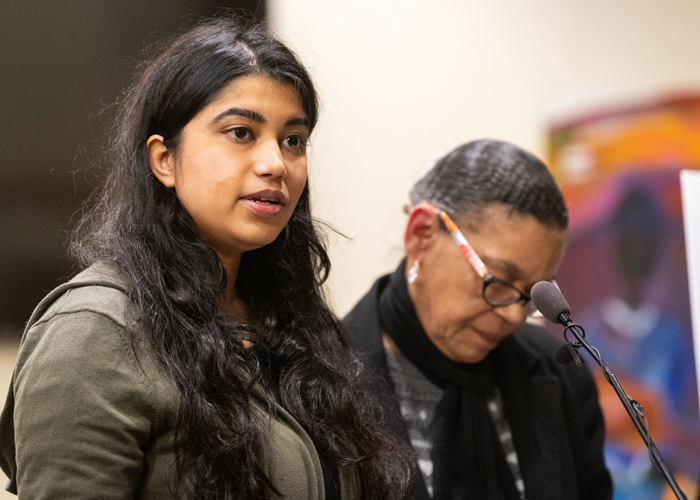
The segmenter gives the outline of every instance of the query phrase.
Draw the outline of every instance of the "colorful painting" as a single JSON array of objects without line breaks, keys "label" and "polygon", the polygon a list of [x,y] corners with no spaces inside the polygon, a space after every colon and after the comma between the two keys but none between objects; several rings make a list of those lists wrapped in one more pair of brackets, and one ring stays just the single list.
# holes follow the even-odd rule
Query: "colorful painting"
[{"label": "colorful painting", "polygon": [[[574,321],[585,328],[587,340],[598,349],[629,396],[643,405],[651,434],[683,491],[694,499],[700,474],[700,423],[681,206],[679,172],[683,168],[700,169],[700,94],[675,96],[622,109],[607,110],[551,126],[549,164],[566,197],[571,217],[571,243],[557,281],[570,304]],[[645,444],[617,396],[592,358],[585,358],[597,379],[606,423],[606,461],[615,481],[615,500],[655,500],[675,498],[660,473],[653,467]],[[555,326],[552,331],[562,334]]]}]

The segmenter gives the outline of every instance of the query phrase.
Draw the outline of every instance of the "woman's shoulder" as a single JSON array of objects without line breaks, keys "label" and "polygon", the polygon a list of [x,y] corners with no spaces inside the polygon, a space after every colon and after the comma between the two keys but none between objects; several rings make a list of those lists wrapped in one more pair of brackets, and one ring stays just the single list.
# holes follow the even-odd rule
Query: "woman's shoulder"
[{"label": "woman's shoulder", "polygon": [[572,384],[580,389],[584,386],[588,390],[595,390],[591,370],[587,363],[578,367],[574,362],[562,363],[557,360],[557,350],[564,345],[563,337],[560,339],[541,326],[533,324],[525,324],[513,337],[512,345],[516,345],[528,372],[532,373],[553,375],[563,381],[568,385]]},{"label": "woman's shoulder", "polygon": [[87,374],[88,370],[100,372],[107,366],[116,366],[137,383],[145,386],[147,392],[165,394],[171,399],[171,384],[148,340],[147,332],[136,323],[127,321],[127,281],[116,268],[105,264],[95,264],[81,272],[68,282],[59,286],[47,295],[36,308],[24,331],[17,362],[16,372],[18,380],[28,366],[41,360],[41,365],[54,367],[58,370],[70,370],[77,365]]},{"label": "woman's shoulder", "polygon": [[116,268],[99,262],[82,271],[69,281],[57,287],[44,298],[35,309],[25,329],[25,334],[31,328],[41,323],[46,322],[59,315],[83,312],[89,312],[102,315],[114,322],[121,327],[125,327],[125,312],[127,285],[126,281]]},{"label": "woman's shoulder", "polygon": [[525,323],[516,334],[516,338],[520,340],[542,356],[547,357],[553,356],[556,349],[564,343],[562,339],[558,338],[543,327],[537,324],[531,323]]},{"label": "woman's shoulder", "polygon": [[44,379],[43,374],[62,373],[61,378],[69,385],[79,386],[94,382],[105,388],[104,380],[121,377],[125,386],[131,386],[130,391],[140,390],[145,396],[158,400],[159,406],[171,407],[173,398],[171,383],[151,347],[144,330],[127,322],[127,290],[126,281],[116,269],[103,264],[96,264],[83,271],[48,294],[36,308],[24,331],[15,369],[14,384],[18,386],[25,382],[35,384]]},{"label": "woman's shoulder", "polygon": [[24,332],[10,390],[0,422],[0,463],[10,479],[9,489],[21,487],[28,498],[42,496],[37,492],[80,491],[85,481],[72,476],[77,464],[89,471],[90,480],[101,486],[94,491],[126,491],[137,486],[141,477],[144,450],[151,450],[157,436],[166,436],[171,429],[177,406],[176,390],[140,330],[127,327],[125,318],[126,290],[125,281],[116,271],[106,266],[96,264],[48,294],[36,309]]}]

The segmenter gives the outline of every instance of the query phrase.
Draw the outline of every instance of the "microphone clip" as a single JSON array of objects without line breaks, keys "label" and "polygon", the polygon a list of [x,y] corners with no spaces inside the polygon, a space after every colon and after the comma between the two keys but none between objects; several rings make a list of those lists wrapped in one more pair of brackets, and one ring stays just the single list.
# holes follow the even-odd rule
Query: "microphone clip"
[{"label": "microphone clip", "polygon": [[[561,321],[565,326],[564,336],[566,343],[558,348],[555,353],[555,357],[559,363],[564,364],[574,361],[576,366],[579,367],[585,363],[585,361],[577,350],[584,345],[579,340],[581,338],[585,338],[585,332],[581,326],[572,322],[568,314],[563,313],[559,316],[566,316]],[[573,342],[568,339],[569,330],[576,337],[577,341]]]},{"label": "microphone clip", "polygon": [[585,363],[584,359],[579,355],[578,350],[581,346],[581,345],[577,343],[575,344],[571,342],[568,342],[565,344],[577,368],[581,366],[581,365]]},{"label": "microphone clip", "polygon": [[561,364],[567,364],[574,360],[576,367],[579,367],[586,362],[585,361],[578,352],[578,350],[582,345],[578,343],[573,343],[568,341],[556,349],[555,354],[555,359]]}]

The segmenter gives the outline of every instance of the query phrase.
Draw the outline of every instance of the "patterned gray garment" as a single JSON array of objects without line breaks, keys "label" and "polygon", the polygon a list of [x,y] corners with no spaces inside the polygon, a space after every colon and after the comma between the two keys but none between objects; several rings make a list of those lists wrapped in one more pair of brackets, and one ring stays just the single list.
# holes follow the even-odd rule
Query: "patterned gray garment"
[{"label": "patterned gray garment", "polygon": [[[411,443],[417,455],[418,463],[429,494],[433,498],[433,486],[432,482],[433,464],[431,457],[433,443],[428,433],[429,427],[435,415],[435,410],[444,392],[424,376],[417,367],[406,358],[389,350],[385,349],[390,374],[400,406],[401,414],[406,425]],[[509,425],[504,415],[503,403],[500,391],[496,387],[495,396],[487,401],[488,411],[494,423],[509,466],[513,474],[516,486],[521,500],[526,500],[524,481],[521,474],[518,459]]]}]

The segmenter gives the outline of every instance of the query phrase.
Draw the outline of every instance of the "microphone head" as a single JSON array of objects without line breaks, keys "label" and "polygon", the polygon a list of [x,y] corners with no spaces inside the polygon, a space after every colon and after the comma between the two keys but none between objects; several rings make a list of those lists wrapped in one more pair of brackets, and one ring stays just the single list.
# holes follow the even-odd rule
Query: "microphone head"
[{"label": "microphone head", "polygon": [[531,299],[538,310],[550,321],[554,323],[561,323],[559,316],[563,313],[570,314],[570,308],[566,300],[559,289],[553,283],[546,281],[539,281],[531,288]]}]

